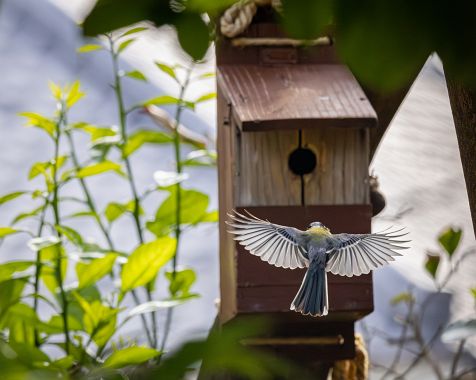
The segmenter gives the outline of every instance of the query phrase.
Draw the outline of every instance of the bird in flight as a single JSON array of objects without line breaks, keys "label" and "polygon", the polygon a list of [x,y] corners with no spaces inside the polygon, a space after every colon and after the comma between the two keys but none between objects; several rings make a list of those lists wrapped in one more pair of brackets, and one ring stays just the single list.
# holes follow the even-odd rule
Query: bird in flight
[{"label": "bird in flight", "polygon": [[313,222],[306,231],[276,224],[258,218],[249,213],[245,215],[235,212],[227,215],[232,219],[226,223],[232,228],[229,232],[235,235],[234,239],[252,254],[275,266],[291,269],[302,268],[308,268],[301,285],[289,308],[304,315],[319,316],[327,315],[329,307],[326,272],[349,277],[365,274],[394,260],[394,256],[401,256],[400,250],[409,248],[401,245],[409,242],[399,239],[407,234],[401,230],[387,230],[379,233],[363,234],[332,234],[328,228],[319,222]]}]

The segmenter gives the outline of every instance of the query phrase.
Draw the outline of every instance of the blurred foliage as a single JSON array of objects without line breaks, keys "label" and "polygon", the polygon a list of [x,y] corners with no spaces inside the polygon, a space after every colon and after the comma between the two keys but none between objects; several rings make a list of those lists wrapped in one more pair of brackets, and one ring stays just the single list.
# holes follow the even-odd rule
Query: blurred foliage
[{"label": "blurred foliage", "polygon": [[[6,261],[0,264],[0,364],[3,378],[13,379],[88,378],[127,378],[129,372],[145,368],[151,370],[173,358],[164,352],[172,315],[169,310],[199,296],[193,289],[197,277],[193,268],[177,268],[177,260],[182,229],[217,221],[217,210],[209,210],[209,196],[196,190],[184,187],[189,175],[182,170],[195,165],[215,166],[215,152],[209,150],[201,143],[198,151],[190,138],[186,154],[182,154],[179,130],[181,110],[185,108],[193,110],[196,104],[214,98],[213,94],[204,94],[194,101],[184,98],[188,82],[182,83],[182,72],[191,78],[192,68],[162,64],[156,68],[166,75],[174,75],[179,88],[178,96],[161,95],[155,98],[154,105],[174,105],[177,110],[172,129],[158,130],[156,125],[130,133],[127,120],[129,115],[150,102],[146,100],[138,105],[126,105],[123,100],[123,88],[126,78],[144,82],[148,79],[136,69],[126,74],[120,69],[119,57],[145,28],[136,27],[114,35],[105,36],[110,45],[89,44],[78,49],[78,53],[108,52],[113,62],[114,93],[118,111],[119,126],[96,126],[84,121],[71,121],[69,112],[85,95],[78,81],[66,86],[49,83],[56,110],[51,116],[32,112],[22,113],[28,127],[36,127],[43,131],[51,149],[50,160],[33,163],[27,175],[32,184],[30,189],[10,193],[0,196],[0,206],[10,202],[17,202],[21,211],[8,223],[2,220],[0,227],[0,242],[17,234],[25,235],[25,248],[30,251],[31,259]],[[129,157],[148,145],[172,144],[176,171],[157,171],[150,179],[151,185],[145,190],[138,188],[135,178],[135,168]],[[102,211],[97,208],[95,198],[98,188],[89,185],[91,177],[116,174],[130,192],[130,200],[124,201],[110,200]],[[118,245],[111,230],[117,219],[128,216],[131,230],[137,231],[137,245],[129,252]],[[75,229],[69,222],[76,218],[89,218],[98,226],[99,240],[84,237],[81,228]],[[228,350],[227,335],[222,338],[196,342],[202,348],[195,355],[195,362],[202,360],[206,350]],[[142,335],[124,340],[122,328],[128,321],[139,318],[142,324]],[[151,216],[141,204],[150,193],[166,194],[165,200],[157,203]],[[244,351],[240,352],[236,348],[237,360],[245,358],[250,361],[248,372],[258,371],[264,366]],[[159,299],[154,285],[160,276],[168,283],[169,295]],[[65,216],[64,208],[66,202],[77,204],[77,211]],[[236,371],[239,366],[232,356],[223,366]],[[88,135],[87,149],[78,146],[80,133]],[[159,330],[158,312],[167,312],[164,327]],[[107,276],[112,283],[112,287],[97,286]],[[60,350],[54,357],[48,354],[51,344]],[[152,234],[148,230],[149,223],[153,223],[159,233]],[[125,299],[135,302],[135,308],[126,307]],[[88,151],[87,158],[80,157],[77,151]],[[40,313],[40,305],[49,311]],[[168,185],[163,187],[164,177]]]},{"label": "blurred foliage", "polygon": [[[374,0],[355,1],[349,0],[283,0],[282,12],[279,18],[291,36],[303,39],[312,39],[326,32],[331,24],[334,29],[339,53],[359,79],[376,89],[391,90],[404,86],[413,80],[430,54],[435,51],[442,58],[447,72],[453,77],[466,84],[476,86],[476,43],[474,37],[476,33],[476,3],[471,0],[462,0],[454,2],[422,0],[417,2],[408,0],[393,2]],[[99,0],[83,25],[85,34],[91,36],[131,25],[140,21],[147,20],[158,26],[168,24],[176,27],[179,41],[183,49],[196,61],[203,58],[213,34],[203,16],[206,12],[212,21],[222,11],[236,1],[232,0],[138,0],[133,2],[126,0]]]},{"label": "blurred foliage", "polygon": [[[400,336],[392,336],[387,332],[363,325],[367,336],[367,347],[370,347],[370,342],[373,337],[378,336],[388,344],[396,346],[393,357],[388,361],[389,365],[378,365],[383,371],[382,379],[392,378],[401,379],[409,375],[421,361],[426,360],[433,372],[434,378],[439,380],[460,378],[463,374],[468,373],[468,369],[462,369],[458,366],[467,340],[476,335],[476,315],[467,319],[455,321],[448,325],[436,326],[430,332],[430,338],[424,337],[423,330],[428,328],[424,319],[429,307],[438,301],[437,296],[446,291],[448,283],[457,275],[460,265],[471,256],[476,255],[476,251],[474,247],[462,252],[460,246],[462,235],[462,230],[454,227],[448,227],[438,235],[437,240],[443,252],[428,252],[423,267],[430,277],[436,290],[425,297],[419,297],[413,289],[396,294],[390,301],[391,306],[400,307],[395,315],[395,321],[401,325]],[[439,340],[451,344],[455,344],[457,348],[451,361],[450,370],[442,369],[443,364],[433,358],[431,351],[434,346]],[[402,365],[401,360],[403,351],[412,353],[413,357],[409,364]],[[476,293],[473,287],[470,292],[476,302]]]}]

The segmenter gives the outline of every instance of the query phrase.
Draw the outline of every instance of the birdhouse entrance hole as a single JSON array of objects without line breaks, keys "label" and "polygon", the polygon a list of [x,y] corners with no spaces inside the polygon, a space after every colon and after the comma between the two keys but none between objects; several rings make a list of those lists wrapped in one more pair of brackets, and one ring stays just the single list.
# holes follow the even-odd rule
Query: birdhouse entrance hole
[{"label": "birdhouse entrance hole", "polygon": [[289,157],[288,164],[290,169],[294,174],[302,176],[313,172],[316,167],[317,163],[317,159],[315,154],[311,149],[299,147],[292,152]]}]

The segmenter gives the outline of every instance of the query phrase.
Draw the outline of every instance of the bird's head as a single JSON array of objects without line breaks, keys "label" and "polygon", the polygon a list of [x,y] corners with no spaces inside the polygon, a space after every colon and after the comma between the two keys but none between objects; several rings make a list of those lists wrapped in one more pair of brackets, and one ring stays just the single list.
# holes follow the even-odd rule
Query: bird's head
[{"label": "bird's head", "polygon": [[325,232],[330,233],[330,229],[320,222],[311,222],[309,226],[309,230],[311,230],[317,232],[321,231]]}]

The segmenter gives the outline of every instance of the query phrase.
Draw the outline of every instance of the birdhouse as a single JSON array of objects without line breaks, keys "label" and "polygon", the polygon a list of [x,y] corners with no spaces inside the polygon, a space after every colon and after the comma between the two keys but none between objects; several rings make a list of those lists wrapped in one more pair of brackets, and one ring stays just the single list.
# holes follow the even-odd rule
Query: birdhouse
[{"label": "birdhouse", "polygon": [[234,209],[241,213],[246,209],[257,217],[279,224],[305,229],[314,221],[321,221],[335,233],[369,233],[371,223],[371,208],[369,198],[369,132],[377,123],[376,113],[361,87],[349,69],[337,60],[331,37],[324,37],[304,46],[298,41],[287,38],[272,20],[259,14],[240,38],[231,39],[223,37],[217,42],[218,117],[217,121],[220,219],[220,277],[221,297],[219,318],[221,323],[249,315],[263,315],[271,317],[277,327],[273,335],[252,340],[254,344],[270,346],[280,352],[293,345],[292,353],[298,357],[309,355],[331,361],[354,357],[354,322],[373,310],[372,278],[370,274],[350,278],[328,274],[330,312],[326,317],[313,318],[290,311],[290,304],[300,286],[305,270],[276,268],[245,251],[227,232],[227,213]]}]

